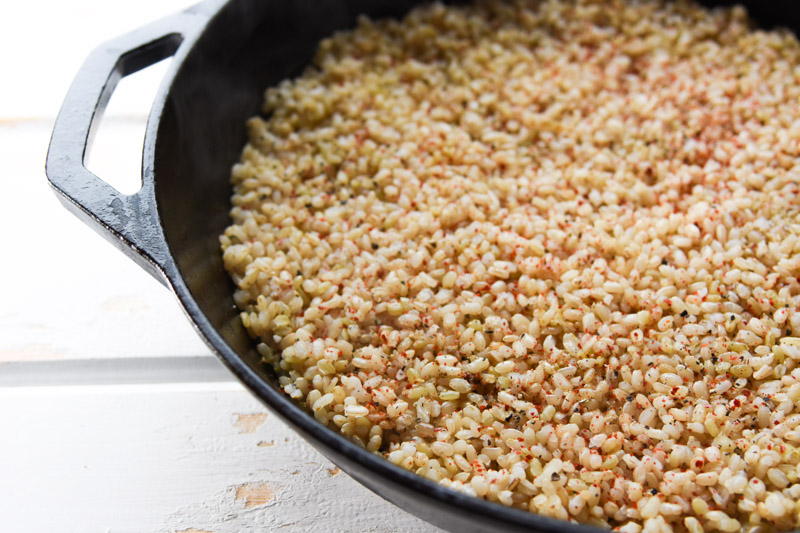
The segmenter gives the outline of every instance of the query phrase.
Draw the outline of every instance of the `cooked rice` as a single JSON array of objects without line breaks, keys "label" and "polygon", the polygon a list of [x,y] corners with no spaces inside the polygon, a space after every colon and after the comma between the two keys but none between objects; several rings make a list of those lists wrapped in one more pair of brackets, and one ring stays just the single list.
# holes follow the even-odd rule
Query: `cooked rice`
[{"label": "cooked rice", "polygon": [[425,6],[400,21],[359,21],[357,28],[322,41],[312,68],[266,92],[266,117],[249,120],[250,140],[233,172],[232,224],[221,238],[225,264],[237,284],[236,303],[265,360],[277,367],[283,389],[322,422],[394,463],[456,490],[549,516],[637,532],[779,530],[800,526],[800,157],[800,44],[790,32],[752,30],[743,8],[707,10],[688,3],[559,1],[502,3],[492,0],[465,7]]}]

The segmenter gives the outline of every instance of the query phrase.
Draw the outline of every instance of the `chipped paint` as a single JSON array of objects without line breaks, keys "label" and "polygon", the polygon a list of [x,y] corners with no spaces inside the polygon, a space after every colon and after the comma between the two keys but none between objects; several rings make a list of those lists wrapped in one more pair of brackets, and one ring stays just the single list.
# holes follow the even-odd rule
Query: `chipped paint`
[{"label": "chipped paint", "polygon": [[334,476],[339,475],[337,474],[341,473],[341,469],[337,467],[332,467],[334,468],[330,468],[326,469],[329,474],[329,475]]},{"label": "chipped paint", "polygon": [[235,413],[236,420],[233,425],[238,428],[240,434],[252,434],[263,424],[267,417],[267,413],[253,413],[247,414],[239,413]]},{"label": "chipped paint", "polygon": [[265,483],[246,483],[236,487],[235,498],[236,501],[244,501],[244,508],[250,508],[260,506],[270,502],[274,497],[274,493],[271,487]]},{"label": "chipped paint", "polygon": [[259,441],[257,444],[258,447],[271,447],[275,445],[275,441]]},{"label": "chipped paint", "polygon": [[215,532],[203,529],[191,528],[186,528],[188,529],[176,530],[175,533],[213,533]]}]

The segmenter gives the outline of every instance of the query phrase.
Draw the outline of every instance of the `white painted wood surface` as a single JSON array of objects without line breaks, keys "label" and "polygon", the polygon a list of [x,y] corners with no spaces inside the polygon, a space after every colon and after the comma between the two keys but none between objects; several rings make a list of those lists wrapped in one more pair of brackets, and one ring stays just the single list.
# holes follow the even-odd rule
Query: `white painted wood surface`
[{"label": "white painted wood surface", "polygon": [[370,493],[326,461],[283,424],[266,414],[257,402],[231,382],[211,384],[110,385],[0,388],[0,422],[5,429],[0,448],[0,513],[6,532],[152,532],[206,531],[228,533],[251,531],[328,532],[426,532],[429,527]]},{"label": "white painted wood surface", "polygon": [[[437,530],[378,498],[330,464],[236,384],[195,335],[170,293],[62,208],[45,184],[44,158],[52,122],[72,77],[93,45],[192,3],[184,0],[142,0],[124,3],[75,0],[68,2],[20,2],[0,20],[0,46],[7,78],[0,88],[0,223],[2,240],[0,290],[0,530],[18,532],[236,532],[267,531],[310,532],[429,532]],[[144,118],[160,72],[147,72],[119,89],[96,143],[90,167],[108,179],[135,176]]]},{"label": "white painted wood surface", "polygon": [[[194,355],[209,353],[182,315],[172,295],[130,260],[63,208],[48,187],[44,174],[44,162],[52,118],[9,120],[0,122],[0,167],[3,173],[0,199],[0,224],[2,228],[3,274],[0,278],[0,361],[43,359]],[[136,126],[142,127],[142,119],[118,119],[108,133],[121,145],[136,142]],[[105,167],[114,162],[114,152],[96,150],[95,154]]]}]

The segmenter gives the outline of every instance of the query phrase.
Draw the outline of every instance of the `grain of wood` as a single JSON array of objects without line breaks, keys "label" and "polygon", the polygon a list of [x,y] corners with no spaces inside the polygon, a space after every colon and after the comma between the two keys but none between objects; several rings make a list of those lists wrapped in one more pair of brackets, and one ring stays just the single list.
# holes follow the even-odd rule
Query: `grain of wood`
[{"label": "grain of wood", "polygon": [[249,508],[264,505],[272,501],[275,495],[271,486],[266,483],[246,483],[235,487],[235,500],[243,502],[245,508]]}]

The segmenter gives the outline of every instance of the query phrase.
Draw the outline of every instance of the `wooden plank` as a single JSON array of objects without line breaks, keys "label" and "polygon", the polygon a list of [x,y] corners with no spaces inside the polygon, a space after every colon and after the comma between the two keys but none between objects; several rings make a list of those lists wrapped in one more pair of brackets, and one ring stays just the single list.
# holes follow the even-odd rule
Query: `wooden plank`
[{"label": "wooden plank", "polygon": [[0,387],[46,387],[70,385],[106,385],[129,384],[184,383],[237,383],[235,377],[217,358],[209,356],[161,356],[156,357],[107,358],[93,359],[73,359],[50,361],[20,361],[0,363]]},{"label": "wooden plank", "polygon": [[[184,317],[173,295],[117,250],[63,208],[47,185],[44,173],[44,160],[51,127],[49,121],[41,120],[0,126],[0,164],[4,174],[3,183],[9,185],[0,196],[0,227],[7,228],[3,235],[3,275],[0,284],[3,296],[0,305],[0,361],[46,359],[120,357],[195,356],[210,353]],[[119,120],[112,132],[122,144],[139,133]],[[95,154],[106,165],[115,159],[114,151]]]},{"label": "wooden plank", "polygon": [[[0,197],[0,223],[4,229],[4,275],[0,285],[4,295],[0,307],[0,361],[113,357],[197,356],[209,353],[182,315],[172,295],[61,207],[47,186],[43,169],[52,123],[75,73],[93,48],[107,40],[196,3],[192,0],[143,0],[131,3],[109,3],[96,0],[75,0],[67,3],[19,4],[13,17],[0,17],[0,47],[13,52],[4,56],[5,71],[25,73],[25,83],[7,83],[0,86],[0,168],[3,172],[4,193]],[[110,180],[137,175],[144,122],[164,70],[162,65],[125,79],[111,100],[108,115],[110,127],[103,123],[90,159],[91,167]],[[26,20],[35,20],[36,38]]]},{"label": "wooden plank", "polygon": [[386,502],[340,472],[234,383],[117,385],[0,388],[0,425],[6,429],[0,442],[0,517],[16,532],[167,532],[206,531],[217,533],[268,531],[313,532],[431,532],[439,531]]}]

